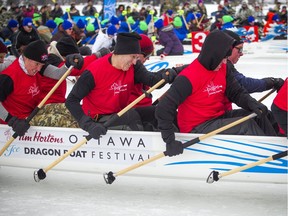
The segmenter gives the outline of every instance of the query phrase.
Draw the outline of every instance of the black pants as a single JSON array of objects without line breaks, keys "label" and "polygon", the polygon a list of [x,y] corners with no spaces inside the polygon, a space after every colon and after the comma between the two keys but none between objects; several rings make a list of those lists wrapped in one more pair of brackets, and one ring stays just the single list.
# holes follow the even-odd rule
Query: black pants
[{"label": "black pants", "polygon": [[284,130],[286,137],[287,135],[287,111],[283,110],[279,108],[274,104],[271,105],[271,110],[274,117],[277,123],[279,124],[280,128]]},{"label": "black pants", "polygon": [[156,106],[151,105],[153,106],[136,107],[135,109],[138,113],[140,115],[143,126],[144,131],[157,131],[157,121],[155,117],[155,112]]},{"label": "black pants", "polygon": [[[271,136],[276,136],[277,134],[273,126],[267,116],[264,116],[264,117],[260,119],[256,117],[252,119],[250,119],[226,130],[218,134],[247,135]],[[234,110],[228,111],[223,115],[219,117],[205,122],[201,124],[194,128],[191,132],[196,133],[208,133],[226,125],[236,121],[252,113],[245,110],[242,110],[238,109],[240,110]],[[272,119],[271,115],[270,116]]]},{"label": "black pants", "polygon": [[[130,109],[121,116],[116,118],[115,119],[108,128],[108,129],[113,130],[125,130],[142,131],[143,129],[141,118],[137,111],[134,110],[136,109]],[[111,115],[102,115],[97,121],[101,123],[103,123],[107,121],[115,115],[117,114],[113,114]]]},{"label": "black pants", "polygon": [[[155,115],[156,105],[151,105],[153,106],[138,107],[134,109],[139,113],[143,126],[144,131],[159,131],[158,127],[158,123],[156,118]],[[179,130],[177,124],[177,114],[174,119],[173,128],[174,128],[174,132],[179,132]]]}]

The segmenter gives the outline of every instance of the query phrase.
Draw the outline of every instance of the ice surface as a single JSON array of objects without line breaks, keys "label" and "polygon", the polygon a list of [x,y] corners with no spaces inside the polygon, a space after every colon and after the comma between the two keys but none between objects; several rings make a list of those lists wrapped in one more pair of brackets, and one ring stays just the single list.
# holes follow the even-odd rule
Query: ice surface
[{"label": "ice surface", "polygon": [[287,216],[287,184],[242,183],[228,182],[223,179],[208,185],[204,179],[201,181],[182,180],[141,177],[133,177],[126,175],[118,176],[112,185],[107,185],[101,175],[83,173],[63,172],[55,171],[51,170],[48,177],[39,183],[34,182],[32,175],[34,170],[30,169],[9,167],[0,167],[0,216],[21,215],[61,216],[65,215],[74,216],[96,216],[124,215],[131,216],[145,216],[149,215],[154,216],[212,216]]}]

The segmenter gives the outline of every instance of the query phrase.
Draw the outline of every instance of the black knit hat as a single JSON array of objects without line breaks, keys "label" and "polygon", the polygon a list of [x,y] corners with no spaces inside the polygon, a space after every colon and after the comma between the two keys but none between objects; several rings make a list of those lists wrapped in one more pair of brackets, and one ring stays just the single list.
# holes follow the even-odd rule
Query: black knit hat
[{"label": "black knit hat", "polygon": [[124,55],[127,54],[141,54],[141,50],[139,40],[141,40],[141,38],[138,33],[132,32],[134,33],[118,33],[117,35],[116,44],[114,50],[114,54]]},{"label": "black knit hat", "polygon": [[47,61],[48,57],[48,54],[47,49],[45,43],[41,40],[37,40],[28,44],[28,45],[25,49],[23,53],[23,55],[27,58],[43,64]]},{"label": "black knit hat", "polygon": [[61,56],[65,56],[64,57],[70,54],[74,54],[79,53],[79,50],[75,41],[69,36],[64,36],[57,42],[56,47],[61,55]]},{"label": "black knit hat", "polygon": [[233,44],[233,48],[234,47],[240,44],[244,43],[244,42],[237,33],[234,32],[229,30],[223,30],[224,34],[225,33],[234,39],[235,39],[235,43]]}]

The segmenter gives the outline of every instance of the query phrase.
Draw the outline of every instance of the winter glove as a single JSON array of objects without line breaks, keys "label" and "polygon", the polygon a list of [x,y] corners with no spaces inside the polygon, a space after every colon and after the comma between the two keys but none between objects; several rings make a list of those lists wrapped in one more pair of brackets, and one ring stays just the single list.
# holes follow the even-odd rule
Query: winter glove
[{"label": "winter glove", "polygon": [[162,79],[165,79],[165,82],[171,84],[173,82],[177,75],[176,71],[172,69],[166,69],[161,72]]},{"label": "winter glove", "polygon": [[79,126],[84,130],[88,132],[91,137],[95,139],[99,139],[101,135],[105,135],[107,132],[107,128],[103,126],[103,124],[95,122],[89,117],[85,115],[80,119],[79,124]]},{"label": "winter glove", "polygon": [[266,84],[266,88],[267,90],[273,88],[275,88],[277,91],[278,92],[283,85],[284,84],[284,80],[280,78],[265,78],[262,80],[265,80]]},{"label": "winter glove", "polygon": [[29,122],[25,119],[20,119],[14,116],[15,117],[13,117],[8,121],[8,125],[12,127],[13,131],[15,131],[15,133],[19,136],[24,136],[26,132],[27,132],[30,127],[30,126]]},{"label": "winter glove", "polygon": [[284,80],[280,78],[272,78],[273,82],[273,86],[277,91],[278,92],[280,90],[284,83]]},{"label": "winter glove", "polygon": [[107,48],[104,47],[102,48],[95,53],[94,54],[96,55],[97,59],[102,57],[105,56],[105,55],[110,53],[110,50]]},{"label": "winter glove", "polygon": [[122,16],[126,16],[127,15],[127,11],[125,10],[122,11]]},{"label": "winter glove", "polygon": [[249,106],[250,110],[257,114],[258,118],[264,117],[268,112],[268,110],[266,106],[259,102],[258,103],[255,99],[255,101],[249,102]]},{"label": "winter glove", "polygon": [[98,18],[99,17],[99,13],[95,13],[94,16],[96,18]]},{"label": "winter glove", "polygon": [[169,156],[170,157],[178,155],[183,153],[183,144],[179,141],[174,140],[174,141],[167,143],[166,144],[166,150],[164,154]]},{"label": "winter glove", "polygon": [[69,54],[71,55],[67,55],[66,58],[65,64],[68,69],[71,66],[75,66],[73,67],[79,70],[83,67],[84,61],[83,57],[79,54]]}]

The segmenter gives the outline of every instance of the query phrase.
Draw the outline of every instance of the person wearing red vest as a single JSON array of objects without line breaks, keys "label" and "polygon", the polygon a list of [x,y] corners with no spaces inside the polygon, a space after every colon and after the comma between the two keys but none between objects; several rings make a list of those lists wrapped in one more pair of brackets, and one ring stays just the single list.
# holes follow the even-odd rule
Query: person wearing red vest
[{"label": "person wearing red vest", "polygon": [[[264,118],[268,110],[267,107],[260,103],[250,96],[246,90],[242,88],[227,67],[227,57],[231,55],[232,50],[235,40],[231,37],[223,32],[218,30],[214,30],[206,37],[199,55],[193,62],[180,73],[164,96],[160,100],[155,113],[158,123],[158,127],[161,132],[162,137],[166,145],[166,155],[173,156],[183,153],[183,146],[181,142],[175,140],[175,134],[173,130],[173,125],[174,117],[178,108],[177,121],[181,133],[207,133],[212,131],[237,120],[242,117],[247,115],[251,112],[255,112],[259,118]],[[252,119],[224,131],[221,133],[228,134],[265,135],[261,127]],[[245,110],[234,110],[226,112],[224,107],[225,97]]]},{"label": "person wearing red vest", "polygon": [[[65,106],[66,97],[67,83],[64,79],[63,81],[49,98],[45,104],[42,108],[31,121],[30,124],[34,126],[64,127],[75,128],[79,127],[77,123],[74,118]],[[63,37],[57,42],[51,42],[50,46],[48,49],[48,58],[47,63],[55,66],[61,68],[65,63],[66,58],[73,54],[79,54],[79,50],[76,43],[73,39],[74,38],[66,36],[68,37]],[[80,76],[81,74],[88,65],[103,55],[110,53],[109,49],[103,48],[98,51],[98,52],[91,55],[85,57],[84,60],[83,65],[81,69],[73,68],[71,71],[70,76]],[[40,89],[41,87],[40,98],[41,100],[45,97],[56,84],[59,81],[45,76],[40,76]],[[44,66],[41,71],[45,69]]]},{"label": "person wearing red vest", "polygon": [[287,78],[286,78],[283,85],[276,95],[271,106],[271,110],[274,117],[278,123],[278,124],[280,128],[280,133],[287,136],[287,113],[288,109],[287,104],[287,91],[288,85]]},{"label": "person wearing red vest", "polygon": [[[144,64],[146,61],[151,55],[154,49],[153,43],[149,37],[143,34],[140,34],[141,39],[140,41],[140,45],[141,53],[139,56],[139,61],[142,63],[140,64]],[[145,91],[149,89],[149,87],[139,83],[140,84],[135,84],[133,90],[132,88],[131,94],[129,99],[129,103],[133,101],[143,94],[143,90]],[[151,106],[152,104],[152,98],[150,97],[145,97],[145,98],[135,105],[135,107],[147,106]]]},{"label": "person wearing red vest", "polygon": [[[46,67],[42,75],[57,79],[58,79],[62,76],[69,66],[73,64],[74,67],[81,67],[83,64],[83,58],[78,56],[72,56],[72,60],[66,62],[65,66],[66,70],[59,69],[51,65],[47,65],[48,54],[45,43],[38,39],[37,41],[31,42],[24,50],[22,55],[0,74],[0,124],[8,124],[19,136],[23,136],[30,126],[29,122],[26,119],[37,106],[40,102],[40,98],[39,98],[41,90],[39,82],[40,75],[39,71],[45,66]],[[74,57],[78,58],[78,63],[74,62]]]},{"label": "person wearing red vest", "polygon": [[[152,104],[152,95],[149,95],[143,99],[137,104],[133,107],[137,107],[137,111],[139,114],[143,123],[144,131],[157,131],[157,122],[155,118],[155,110],[156,106]],[[147,70],[143,65],[149,58],[151,55],[154,49],[153,43],[149,37],[143,34],[140,34],[141,39],[140,42],[141,54],[139,55],[139,59],[136,64],[134,68],[141,68],[141,70]],[[130,103],[136,99],[151,87],[147,86],[146,86],[141,83],[136,83],[132,89],[131,94],[129,99],[129,103]],[[160,73],[166,71],[168,71],[174,73],[174,70],[177,74],[183,69],[182,65],[181,67],[173,68],[166,68],[159,71],[157,72]]]},{"label": "person wearing red vest", "polygon": [[[166,82],[171,83],[177,75],[175,71],[168,74],[164,71],[157,73],[152,73],[142,69],[146,67],[142,65],[136,65],[138,59],[141,52],[139,41],[141,38],[136,32],[131,33],[118,33],[114,52],[105,56],[90,64],[77,81],[67,98],[66,102],[66,106],[77,121],[82,129],[88,132],[91,137],[98,140],[101,135],[106,134],[107,129],[102,123],[106,121],[112,116],[124,109],[128,104],[132,89],[136,83],[141,83],[148,86],[152,86],[164,78]],[[135,109],[131,109],[124,114],[116,119],[109,127],[117,126],[117,129],[122,129],[141,130],[142,124],[140,115]],[[83,104],[81,108],[80,102],[83,98]]]}]

